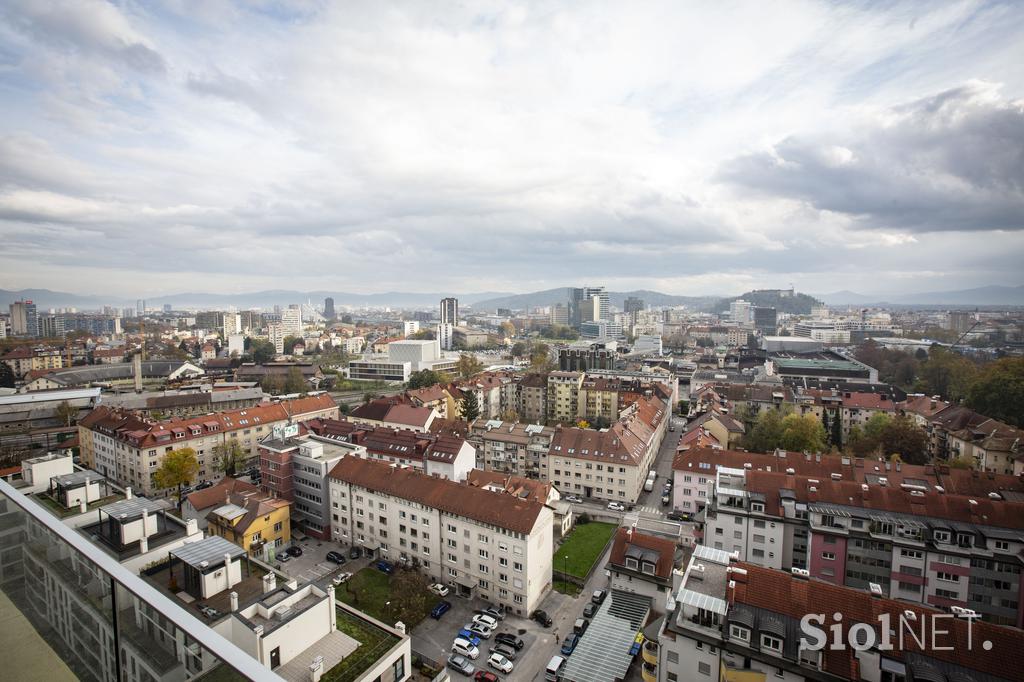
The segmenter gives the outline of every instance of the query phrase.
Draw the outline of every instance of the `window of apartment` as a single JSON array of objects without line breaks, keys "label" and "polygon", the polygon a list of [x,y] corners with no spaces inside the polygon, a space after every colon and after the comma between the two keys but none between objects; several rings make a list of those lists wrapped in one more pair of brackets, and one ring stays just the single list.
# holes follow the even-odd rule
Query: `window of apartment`
[{"label": "window of apartment", "polygon": [[923,557],[923,553],[918,550],[903,549],[901,548],[900,552],[901,556],[914,559],[920,559]]},{"label": "window of apartment", "polygon": [[767,649],[781,654],[783,646],[783,641],[781,638],[768,634],[761,634],[761,649]]},{"label": "window of apartment", "polygon": [[505,583],[509,582],[508,581],[508,575],[504,573],[500,573],[499,576],[499,581]]},{"label": "window of apartment", "polygon": [[518,572],[522,572],[523,570],[523,564],[520,562],[514,562],[513,566],[514,570]]},{"label": "window of apartment", "polygon": [[955,591],[947,590],[939,588],[935,590],[935,595],[941,597],[949,599],[959,599],[959,595]]},{"label": "window of apartment", "polygon": [[[703,662],[698,662],[698,672],[703,675],[710,676],[711,672],[711,668],[709,663]],[[671,681],[672,682],[676,682],[677,678],[674,673],[669,673],[668,675]]]},{"label": "window of apartment", "polygon": [[447,538],[447,543],[448,547],[453,548],[457,548],[458,544],[456,540],[451,538],[449,538],[448,540]]},{"label": "window of apartment", "polygon": [[936,575],[937,579],[941,581],[959,583],[959,576],[954,574],[940,571]]},{"label": "window of apartment", "polygon": [[755,543],[759,543],[763,544],[765,541],[765,535],[755,534],[753,536],[753,540]]},{"label": "window of apartment", "polygon": [[674,651],[668,651],[666,656],[667,662],[672,663],[679,663],[678,653]]},{"label": "window of apartment", "polygon": [[950,540],[950,533],[947,531],[937,530],[933,532],[933,537],[936,543],[948,543]]},{"label": "window of apartment", "polygon": [[751,505],[751,511],[753,512],[764,513],[764,504],[760,502],[753,502]]},{"label": "window of apartment", "polygon": [[738,531],[734,531],[734,539],[738,539],[736,540],[742,539],[743,535],[742,536],[742,531],[736,530]]},{"label": "window of apartment", "polygon": [[759,558],[763,558],[764,556],[764,550],[755,548],[751,550],[753,558],[754,557]]},{"label": "window of apartment", "polygon": [[1009,541],[1004,541],[996,540],[994,543],[994,548],[997,550],[1005,551],[1009,549]]},{"label": "window of apartment", "polygon": [[898,581],[898,587],[903,590],[918,593],[921,591],[921,585],[916,584],[912,583],[908,583],[903,581]]},{"label": "window of apartment", "polygon": [[447,524],[447,531],[451,533],[457,533],[457,529],[455,525],[451,524]]},{"label": "window of apartment", "polygon": [[478,541],[484,544],[488,544],[489,543],[489,539],[487,535],[482,534],[478,534]]},{"label": "window of apartment", "polygon": [[763,520],[758,519],[753,521],[753,524],[755,528],[761,529],[765,528],[766,524],[767,523]]},{"label": "window of apartment", "polygon": [[452,553],[448,553],[447,558],[448,561],[452,563],[457,563],[457,559],[456,555]]},{"label": "window of apartment", "polygon": [[282,530],[283,526],[283,522],[276,522],[274,526],[274,532],[279,532]]},{"label": "window of apartment", "polygon": [[489,558],[489,553],[487,550],[481,549],[479,551],[479,557],[485,559]]},{"label": "window of apartment", "polygon": [[489,572],[489,568],[487,565],[483,564],[479,564],[478,567],[480,572],[484,574],[488,574]]},{"label": "window of apartment", "polygon": [[452,568],[448,568],[448,575],[452,577],[457,577],[458,573],[456,569]]},{"label": "window of apartment", "polygon": [[832,552],[822,552],[821,554],[821,558],[825,560],[835,560],[835,554]]},{"label": "window of apartment", "polygon": [[733,639],[749,643],[750,639],[750,630],[740,625],[730,624],[730,628],[729,635],[730,639]]},{"label": "window of apartment", "polygon": [[513,598],[513,599],[515,603],[520,604],[524,603],[524,598],[523,596],[519,594],[515,594]]}]

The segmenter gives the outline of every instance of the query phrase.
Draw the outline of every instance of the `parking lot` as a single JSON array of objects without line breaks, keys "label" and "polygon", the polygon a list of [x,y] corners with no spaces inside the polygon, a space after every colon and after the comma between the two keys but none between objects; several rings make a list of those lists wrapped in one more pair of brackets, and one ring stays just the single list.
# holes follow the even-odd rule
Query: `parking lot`
[{"label": "parking lot", "polygon": [[[562,640],[572,629],[574,621],[579,618],[593,591],[607,587],[608,579],[600,568],[594,574],[579,597],[573,598],[552,590],[542,601],[539,608],[547,612],[554,622],[548,629],[524,617],[509,615],[500,624],[496,632],[510,632],[523,639],[525,646],[518,653],[512,673],[507,675],[499,674],[500,678],[514,682],[529,682],[543,680],[545,667],[551,657],[559,652]],[[479,599],[466,599],[449,595],[446,599],[452,603],[452,608],[439,620],[427,618],[412,631],[413,650],[443,665],[446,661],[457,631],[472,620],[475,611],[490,605]],[[490,640],[481,640],[480,657],[471,662],[477,670],[483,669],[498,673],[487,666],[487,656],[494,641],[493,634]],[[453,680],[466,679],[454,671],[450,671]],[[602,566],[607,561],[608,551],[598,560]]]},{"label": "parking lot", "polygon": [[[348,559],[350,546],[342,546],[335,542],[318,540],[314,538],[307,538],[301,541],[293,543],[303,549],[303,556],[295,557],[286,562],[276,564],[282,572],[289,576],[297,579],[321,584],[337,573],[344,572],[355,573],[365,567],[370,561],[365,557],[354,560]],[[326,560],[326,553],[333,550],[341,553],[346,559],[346,564],[340,566]]]}]

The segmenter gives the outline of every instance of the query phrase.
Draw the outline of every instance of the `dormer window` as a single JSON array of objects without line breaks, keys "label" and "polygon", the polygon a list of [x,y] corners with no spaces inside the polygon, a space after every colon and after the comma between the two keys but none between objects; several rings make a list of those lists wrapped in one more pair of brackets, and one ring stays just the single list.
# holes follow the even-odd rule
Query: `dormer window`
[{"label": "dormer window", "polygon": [[642,564],[642,572],[646,574],[655,575],[656,567],[654,563],[645,560]]},{"label": "dormer window", "polygon": [[751,502],[751,511],[753,512],[764,513],[764,504],[760,502]]},{"label": "dormer window", "polygon": [[934,541],[938,543],[950,543],[950,534],[948,531],[940,530],[936,530],[933,534]]},{"label": "dormer window", "polygon": [[626,567],[635,570],[637,570],[639,567],[637,559],[628,556],[625,560]]},{"label": "dormer window", "polygon": [[783,649],[783,640],[776,636],[768,634],[761,634],[761,648],[764,650],[769,650],[781,654]]},{"label": "dormer window", "polygon": [[973,547],[973,536],[968,533],[959,533],[957,537],[957,544],[961,547]]},{"label": "dormer window", "polygon": [[743,626],[735,624],[730,624],[729,637],[732,640],[740,641],[749,644],[750,640],[750,630]]}]

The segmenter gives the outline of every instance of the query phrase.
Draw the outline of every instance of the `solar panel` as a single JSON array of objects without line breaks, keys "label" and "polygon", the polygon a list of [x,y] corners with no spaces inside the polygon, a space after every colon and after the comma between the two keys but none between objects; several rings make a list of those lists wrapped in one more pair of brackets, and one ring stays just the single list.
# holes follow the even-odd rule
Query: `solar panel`
[{"label": "solar panel", "polygon": [[730,554],[722,550],[704,545],[697,545],[694,550],[693,557],[700,559],[704,559],[718,564],[728,565],[730,561]]},{"label": "solar panel", "polygon": [[680,593],[680,599],[684,604],[722,615],[726,614],[728,607],[727,602],[722,599],[692,591],[684,588]]}]

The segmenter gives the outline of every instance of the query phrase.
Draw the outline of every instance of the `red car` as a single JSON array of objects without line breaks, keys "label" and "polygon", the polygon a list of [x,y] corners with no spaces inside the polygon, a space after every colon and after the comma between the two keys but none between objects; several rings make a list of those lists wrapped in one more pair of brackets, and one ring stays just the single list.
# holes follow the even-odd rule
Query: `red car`
[{"label": "red car", "polygon": [[480,670],[475,673],[474,678],[478,682],[498,682],[498,677],[495,673],[488,671],[484,670]]}]

